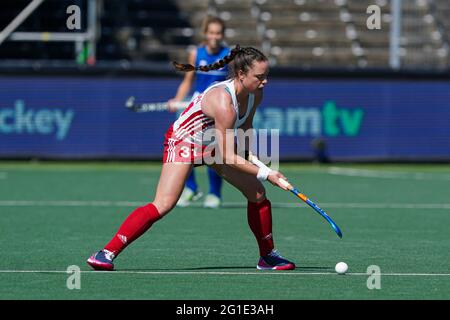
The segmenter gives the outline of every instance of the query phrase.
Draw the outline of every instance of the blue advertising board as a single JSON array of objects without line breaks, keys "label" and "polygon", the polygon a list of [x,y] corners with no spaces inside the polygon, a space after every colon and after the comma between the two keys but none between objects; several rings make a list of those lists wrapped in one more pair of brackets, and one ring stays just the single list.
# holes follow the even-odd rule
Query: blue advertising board
[{"label": "blue advertising board", "polygon": [[[337,160],[416,160],[450,159],[450,82],[440,81],[359,80],[339,79],[271,79],[266,87],[263,101],[254,119],[255,128],[279,129],[281,159],[312,158],[314,154],[311,145],[312,140],[320,137],[327,143],[329,158]],[[125,100],[132,95],[142,102],[153,102],[164,101],[173,96],[179,83],[179,79],[155,78],[146,79],[138,78],[17,77],[0,77],[0,157],[88,158],[145,158],[162,159],[164,133],[177,115],[168,112],[132,113],[124,107]]]}]

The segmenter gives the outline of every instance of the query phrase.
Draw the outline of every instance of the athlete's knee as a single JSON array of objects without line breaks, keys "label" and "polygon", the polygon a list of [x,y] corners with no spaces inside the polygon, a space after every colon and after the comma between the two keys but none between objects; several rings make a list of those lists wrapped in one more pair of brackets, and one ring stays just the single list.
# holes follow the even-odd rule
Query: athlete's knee
[{"label": "athlete's knee", "polygon": [[253,202],[259,203],[265,200],[266,199],[266,195],[264,187],[261,192],[257,192],[255,195],[254,201]]},{"label": "athlete's knee", "polygon": [[247,200],[251,202],[255,202],[258,203],[264,201],[266,198],[266,192],[264,187],[260,182],[256,187],[249,190],[243,193]]},{"label": "athlete's knee", "polygon": [[174,197],[171,196],[167,196],[162,198],[153,200],[153,203],[157,208],[160,215],[163,216],[170,212],[175,206],[177,201],[178,200]]}]

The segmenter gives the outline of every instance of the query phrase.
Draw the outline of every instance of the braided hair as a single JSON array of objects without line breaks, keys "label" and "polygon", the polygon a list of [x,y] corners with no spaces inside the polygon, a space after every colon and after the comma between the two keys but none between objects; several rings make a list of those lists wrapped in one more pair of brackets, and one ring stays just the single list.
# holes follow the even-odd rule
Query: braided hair
[{"label": "braided hair", "polygon": [[260,51],[252,47],[246,47],[242,48],[237,44],[236,47],[231,50],[229,54],[215,63],[203,66],[198,66],[196,67],[190,64],[181,64],[175,61],[174,60],[173,64],[176,70],[186,72],[199,70],[205,72],[212,70],[217,70],[222,68],[233,61],[230,70],[230,78],[234,78],[238,71],[241,70],[245,73],[248,71],[254,61],[268,61],[267,57]]}]

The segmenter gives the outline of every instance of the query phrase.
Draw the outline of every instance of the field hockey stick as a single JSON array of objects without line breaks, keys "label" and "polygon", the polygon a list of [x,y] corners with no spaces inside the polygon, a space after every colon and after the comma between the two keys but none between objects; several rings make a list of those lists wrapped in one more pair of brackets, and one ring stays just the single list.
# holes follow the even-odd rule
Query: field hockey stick
[{"label": "field hockey stick", "polygon": [[[342,233],[340,229],[336,224],[323,210],[297,189],[284,179],[280,178],[279,182],[295,195],[311,207],[324,218],[328,222],[339,237],[342,238]],[[255,165],[260,168],[265,168],[269,169],[265,164],[260,161],[257,157],[250,153],[248,157],[249,161]]]},{"label": "field hockey stick", "polygon": [[[140,104],[136,103],[135,99],[136,98],[132,96],[127,99],[125,106],[129,110],[140,113],[143,112],[164,111],[169,110],[167,102],[142,103]],[[173,102],[172,104],[176,110],[182,110],[187,107],[189,103],[187,102]]]}]

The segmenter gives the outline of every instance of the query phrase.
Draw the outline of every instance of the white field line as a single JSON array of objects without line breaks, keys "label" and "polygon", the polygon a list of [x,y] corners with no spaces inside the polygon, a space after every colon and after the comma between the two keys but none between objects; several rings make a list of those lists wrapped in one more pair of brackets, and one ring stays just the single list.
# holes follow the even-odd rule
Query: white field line
[{"label": "white field line", "polygon": [[[337,175],[363,177],[374,178],[397,179],[431,180],[443,180],[450,181],[450,174],[419,172],[408,172],[392,171],[372,169],[363,169],[353,168],[335,167],[333,166],[326,169],[319,169],[304,167],[295,169],[291,168],[281,168],[281,171],[297,171],[321,174],[325,173]],[[114,167],[89,167],[66,166],[62,165],[59,167],[40,167],[32,166],[14,167],[10,168],[6,167],[1,167],[2,170],[19,171],[59,172],[69,173],[76,172],[92,172],[92,171],[104,173],[109,171],[118,172],[128,171],[137,172],[142,172],[146,173],[155,171],[158,172],[161,170],[160,166],[154,166],[142,167],[138,166]]]},{"label": "white field line", "polygon": [[66,200],[9,200],[0,200],[0,206],[10,207],[19,206],[26,207],[30,206],[59,207],[131,207],[140,206],[144,204],[143,202],[116,201],[110,201],[96,200],[88,201]]},{"label": "white field line", "polygon": [[[130,201],[110,201],[96,200],[88,201],[66,200],[0,200],[0,207],[76,207],[135,207],[144,205],[146,202]],[[408,203],[325,203],[317,204],[324,209],[343,208],[372,209],[443,209],[450,210],[450,203],[418,203],[414,204]],[[290,208],[305,207],[306,205],[300,202],[287,203],[279,202],[273,202],[271,206],[279,208]],[[222,205],[223,208],[244,208],[248,205],[243,202],[227,202]],[[203,207],[202,203],[195,202],[190,205],[193,207]]]},{"label": "white field line", "polygon": [[439,180],[450,181],[450,174],[437,174],[421,172],[404,172],[386,171],[378,170],[360,169],[352,168],[330,167],[327,171],[329,174],[346,176],[361,177],[367,178],[396,179],[401,179],[424,180]]},{"label": "white field line", "polygon": [[[305,276],[328,275],[338,275],[334,272],[285,272],[257,271],[253,272],[213,271],[111,271],[80,271],[80,273],[87,274],[107,274],[111,275],[120,274],[166,275],[251,275],[270,276],[274,275],[279,276]],[[450,273],[381,273],[380,276],[398,276],[435,277],[433,276],[443,277],[450,276]],[[68,274],[73,274],[73,271],[68,272],[63,270],[0,270],[0,274],[5,273],[45,273]],[[346,276],[370,276],[375,274],[359,273],[347,273]]]}]

